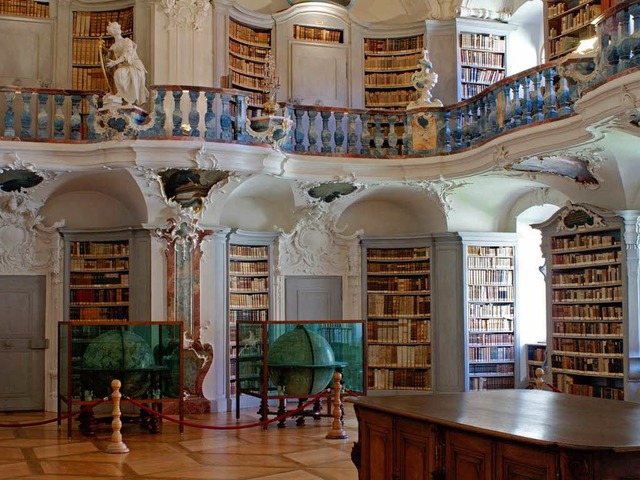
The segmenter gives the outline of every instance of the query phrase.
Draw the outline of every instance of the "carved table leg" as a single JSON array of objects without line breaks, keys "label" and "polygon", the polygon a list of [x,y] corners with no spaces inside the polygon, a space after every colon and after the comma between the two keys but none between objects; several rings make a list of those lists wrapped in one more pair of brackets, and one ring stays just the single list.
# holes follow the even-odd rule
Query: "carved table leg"
[{"label": "carved table leg", "polygon": [[[286,411],[285,405],[285,401],[284,399],[280,399],[279,401],[279,405],[277,413],[278,416],[284,415]],[[285,423],[286,419],[283,418],[278,422],[277,427],[280,428],[285,428]]]},{"label": "carved table leg", "polygon": [[[301,426],[305,424],[304,411],[301,411],[296,421],[296,425],[299,426]],[[303,405],[304,401],[303,397],[298,400],[298,408],[299,408]]]},{"label": "carved table leg", "polygon": [[79,421],[80,423],[79,428],[82,434],[86,436],[94,436],[96,432],[96,421],[92,409],[87,409],[82,411],[79,415]]}]

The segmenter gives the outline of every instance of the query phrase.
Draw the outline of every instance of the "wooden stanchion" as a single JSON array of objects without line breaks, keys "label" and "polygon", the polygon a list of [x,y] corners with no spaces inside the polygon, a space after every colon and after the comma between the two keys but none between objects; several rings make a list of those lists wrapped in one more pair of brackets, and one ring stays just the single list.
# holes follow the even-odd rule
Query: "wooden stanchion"
[{"label": "wooden stanchion", "polygon": [[113,390],[111,397],[113,405],[112,414],[113,419],[111,424],[112,428],[111,442],[107,447],[106,452],[109,453],[120,454],[129,452],[129,448],[122,442],[122,436],[120,431],[122,426],[120,404],[120,400],[122,396],[120,392],[121,384],[119,380],[115,379],[110,383]]},{"label": "wooden stanchion", "polygon": [[342,387],[341,383],[342,375],[340,372],[336,371],[333,375],[334,385],[333,414],[333,419],[332,426],[326,436],[327,439],[345,439],[349,437],[343,428],[341,419],[342,413],[341,391]]}]

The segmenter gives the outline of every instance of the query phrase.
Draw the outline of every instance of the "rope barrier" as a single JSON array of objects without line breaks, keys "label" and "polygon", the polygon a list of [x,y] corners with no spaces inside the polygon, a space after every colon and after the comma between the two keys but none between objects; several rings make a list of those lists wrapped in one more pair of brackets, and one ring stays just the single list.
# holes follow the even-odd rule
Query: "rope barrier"
[{"label": "rope barrier", "polygon": [[80,410],[63,415],[59,415],[53,418],[41,421],[23,422],[0,423],[0,428],[18,428],[27,427],[40,426],[55,422],[60,422],[64,420],[80,414],[85,411],[90,410],[99,405],[109,401],[109,397],[106,397],[101,400],[94,402],[94,403],[83,406]]},{"label": "rope barrier", "polygon": [[123,400],[127,401],[139,408],[159,417],[178,424],[198,428],[216,430],[236,430],[249,428],[253,428],[259,426],[264,426],[274,422],[279,421],[298,414],[321,398],[327,394],[324,390],[312,398],[295,409],[282,415],[260,422],[256,422],[248,424],[238,425],[230,425],[224,426],[208,425],[176,419],[170,416],[154,410],[141,403],[134,400],[127,396],[123,396]]}]

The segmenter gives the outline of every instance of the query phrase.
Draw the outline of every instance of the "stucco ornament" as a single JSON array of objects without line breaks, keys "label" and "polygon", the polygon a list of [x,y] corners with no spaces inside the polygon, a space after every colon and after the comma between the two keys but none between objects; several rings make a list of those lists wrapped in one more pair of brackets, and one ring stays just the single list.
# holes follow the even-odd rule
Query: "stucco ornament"
[{"label": "stucco ornament", "polygon": [[418,99],[409,103],[406,110],[411,110],[424,107],[440,107],[444,105],[440,99],[432,99],[431,89],[438,83],[438,74],[432,70],[433,66],[429,58],[429,53],[427,49],[423,49],[423,56],[418,63],[420,70],[415,72],[412,76],[412,83],[415,89],[420,93]]},{"label": "stucco ornament", "polygon": [[408,186],[416,186],[421,189],[429,195],[437,198],[444,213],[446,218],[449,218],[450,213],[453,211],[451,194],[457,189],[469,184],[469,182],[458,180],[447,180],[442,177],[437,181],[406,182]]},{"label": "stucco ornament", "polygon": [[201,31],[203,27],[203,23],[207,16],[211,6],[209,0],[159,0],[159,4],[167,16],[169,21],[167,26],[167,30],[172,30],[176,28],[191,29],[195,31]]}]

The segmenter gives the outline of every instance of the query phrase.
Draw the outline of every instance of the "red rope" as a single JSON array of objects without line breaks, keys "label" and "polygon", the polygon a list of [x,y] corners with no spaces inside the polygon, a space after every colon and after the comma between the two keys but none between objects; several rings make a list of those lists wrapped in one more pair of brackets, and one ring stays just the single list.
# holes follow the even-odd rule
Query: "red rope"
[{"label": "red rope", "polygon": [[129,397],[123,396],[123,400],[128,401],[139,408],[159,417],[178,424],[198,428],[220,430],[234,430],[250,428],[267,425],[274,422],[279,421],[299,413],[323,396],[325,396],[326,392],[320,392],[314,397],[298,407],[296,409],[271,419],[261,422],[255,422],[250,424],[221,426],[211,425],[204,425],[197,423],[180,420],[153,410],[145,405],[134,400]]},{"label": "red rope", "polygon": [[63,415],[59,415],[53,418],[41,421],[23,422],[4,423],[0,423],[0,428],[12,428],[25,427],[40,426],[51,423],[64,420],[70,418],[83,412],[91,409],[99,405],[108,401],[108,397],[93,403],[83,406],[80,410]]}]

